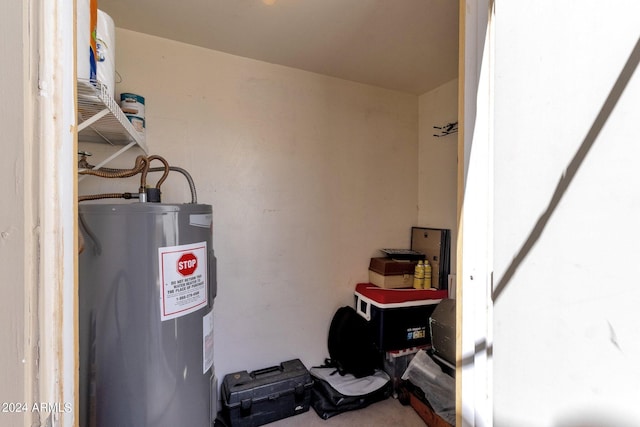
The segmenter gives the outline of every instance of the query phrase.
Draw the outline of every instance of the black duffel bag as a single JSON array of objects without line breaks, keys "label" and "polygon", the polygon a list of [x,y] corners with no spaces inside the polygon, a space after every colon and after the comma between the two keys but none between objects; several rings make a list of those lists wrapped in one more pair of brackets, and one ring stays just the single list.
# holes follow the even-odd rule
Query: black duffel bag
[{"label": "black duffel bag", "polygon": [[334,367],[315,367],[310,369],[314,382],[311,394],[311,405],[318,415],[325,420],[341,413],[366,407],[371,404],[388,398],[392,391],[392,384],[389,376],[383,370],[377,370],[370,376],[357,378],[351,374],[339,375]]}]

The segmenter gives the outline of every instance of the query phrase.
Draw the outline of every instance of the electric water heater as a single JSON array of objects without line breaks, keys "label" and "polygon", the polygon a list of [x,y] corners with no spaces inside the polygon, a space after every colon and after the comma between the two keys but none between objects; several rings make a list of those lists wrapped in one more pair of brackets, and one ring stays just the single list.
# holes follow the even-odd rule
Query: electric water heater
[{"label": "electric water heater", "polygon": [[131,204],[79,204],[79,223],[86,244],[79,258],[80,426],[102,427],[126,426],[131,427],[210,427],[215,419],[217,400],[213,361],[213,304],[216,293],[216,262],[212,245],[212,209],[210,205],[194,204],[135,203]]}]

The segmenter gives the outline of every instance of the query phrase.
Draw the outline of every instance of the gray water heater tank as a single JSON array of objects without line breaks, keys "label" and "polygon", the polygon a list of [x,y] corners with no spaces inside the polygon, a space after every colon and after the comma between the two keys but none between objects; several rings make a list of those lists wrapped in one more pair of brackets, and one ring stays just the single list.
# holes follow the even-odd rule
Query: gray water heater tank
[{"label": "gray water heater tank", "polygon": [[113,427],[174,427],[179,426],[210,427],[214,421],[217,401],[213,361],[213,305],[216,292],[216,264],[212,244],[212,209],[210,205],[133,203],[129,204],[80,204],[79,209],[80,226],[85,242],[85,247],[79,258],[80,426]]}]

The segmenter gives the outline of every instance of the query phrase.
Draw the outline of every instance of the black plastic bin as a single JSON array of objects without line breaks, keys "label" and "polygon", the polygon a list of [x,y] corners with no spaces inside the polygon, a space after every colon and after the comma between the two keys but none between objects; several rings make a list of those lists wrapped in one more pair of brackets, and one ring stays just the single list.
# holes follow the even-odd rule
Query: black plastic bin
[{"label": "black plastic bin", "polygon": [[258,426],[308,411],[310,406],[311,390],[313,382],[308,370],[299,359],[293,359],[272,367],[251,372],[243,371],[225,375],[221,389],[224,416],[231,427],[249,427]]}]

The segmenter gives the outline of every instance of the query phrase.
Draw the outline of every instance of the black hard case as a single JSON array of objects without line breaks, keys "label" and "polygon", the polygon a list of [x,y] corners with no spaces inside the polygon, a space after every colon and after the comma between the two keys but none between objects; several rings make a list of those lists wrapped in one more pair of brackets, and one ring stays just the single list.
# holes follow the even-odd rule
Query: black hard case
[{"label": "black hard case", "polygon": [[299,359],[282,362],[280,365],[251,372],[243,371],[226,375],[222,383],[221,392],[225,417],[232,427],[249,427],[258,426],[308,411],[310,406],[311,390],[313,383],[309,372]]}]

